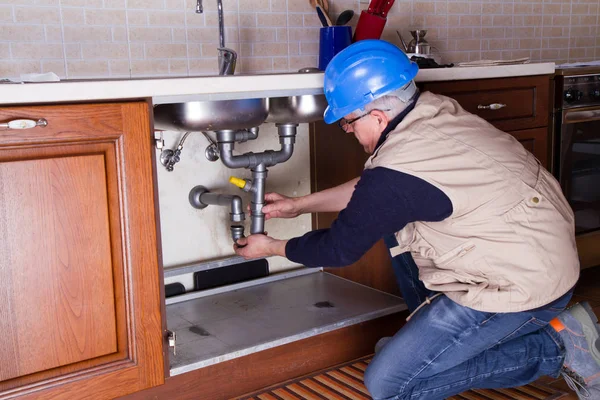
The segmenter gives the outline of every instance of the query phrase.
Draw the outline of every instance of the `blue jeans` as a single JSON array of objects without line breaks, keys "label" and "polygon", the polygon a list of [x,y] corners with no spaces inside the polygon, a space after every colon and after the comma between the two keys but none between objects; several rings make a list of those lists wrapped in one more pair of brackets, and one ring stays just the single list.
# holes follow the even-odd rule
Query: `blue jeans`
[{"label": "blue jeans", "polygon": [[[369,365],[365,374],[365,385],[374,399],[443,399],[474,388],[501,388],[519,386],[529,383],[545,375],[557,377],[564,360],[564,346],[558,334],[546,324],[566,308],[572,295],[571,291],[552,303],[534,310],[511,313],[494,313],[477,311],[460,305],[441,295],[416,312],[410,320],[375,356]],[[432,295],[418,279],[418,270],[409,252],[394,257],[393,266],[404,297],[411,311],[427,297]],[[386,238],[389,247],[396,238]]]}]

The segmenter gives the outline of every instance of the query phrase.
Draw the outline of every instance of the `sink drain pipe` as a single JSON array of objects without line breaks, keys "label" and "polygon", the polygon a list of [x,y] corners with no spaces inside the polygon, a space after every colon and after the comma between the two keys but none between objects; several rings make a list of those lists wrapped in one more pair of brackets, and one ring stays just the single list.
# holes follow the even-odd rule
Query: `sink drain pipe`
[{"label": "sink drain pipe", "polygon": [[[290,123],[287,124],[277,124],[280,145],[281,149],[277,151],[267,150],[261,153],[250,152],[240,155],[233,155],[235,142],[256,139],[258,133],[258,129],[247,131],[221,130],[217,132],[217,143],[221,159],[224,165],[232,169],[243,168],[250,169],[252,173],[252,180],[235,180],[231,181],[245,191],[253,193],[250,207],[251,213],[251,234],[264,233],[265,216],[263,211],[266,181],[268,172],[267,168],[286,161],[292,156],[298,124]],[[239,228],[235,232],[236,236],[240,235]],[[232,225],[232,235],[234,234]]]}]

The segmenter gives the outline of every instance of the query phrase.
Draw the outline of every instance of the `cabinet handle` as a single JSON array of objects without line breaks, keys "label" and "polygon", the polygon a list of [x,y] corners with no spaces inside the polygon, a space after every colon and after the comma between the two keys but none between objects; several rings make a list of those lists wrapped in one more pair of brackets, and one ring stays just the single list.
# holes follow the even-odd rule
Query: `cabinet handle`
[{"label": "cabinet handle", "polygon": [[478,105],[478,109],[482,109],[497,110],[503,108],[507,106],[506,104],[494,103],[493,104],[487,105]]},{"label": "cabinet handle", "polygon": [[0,123],[0,128],[13,129],[20,130],[24,129],[28,129],[36,127],[45,127],[48,125],[48,121],[42,117],[36,121],[29,119],[19,119],[10,121],[6,123]]}]

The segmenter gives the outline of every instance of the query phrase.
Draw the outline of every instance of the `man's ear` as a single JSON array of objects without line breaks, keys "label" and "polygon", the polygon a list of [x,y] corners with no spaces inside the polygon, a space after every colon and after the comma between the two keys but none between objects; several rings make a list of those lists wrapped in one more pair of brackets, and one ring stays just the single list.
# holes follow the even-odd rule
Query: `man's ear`
[{"label": "man's ear", "polygon": [[371,111],[371,114],[378,119],[378,123],[385,128],[388,125],[389,121],[388,117],[387,116],[384,111],[378,110],[375,110]]}]

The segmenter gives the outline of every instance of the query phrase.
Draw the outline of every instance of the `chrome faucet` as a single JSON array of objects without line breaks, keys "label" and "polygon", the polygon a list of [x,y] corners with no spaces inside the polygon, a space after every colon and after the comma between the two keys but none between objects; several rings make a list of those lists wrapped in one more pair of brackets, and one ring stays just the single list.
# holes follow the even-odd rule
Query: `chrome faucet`
[{"label": "chrome faucet", "polygon": [[[232,49],[225,47],[225,33],[222,0],[217,0],[218,17],[219,27],[219,37],[218,58],[219,75],[234,75],[237,59],[237,53]],[[196,13],[203,13],[203,7],[202,0],[197,0],[196,7]]]}]

